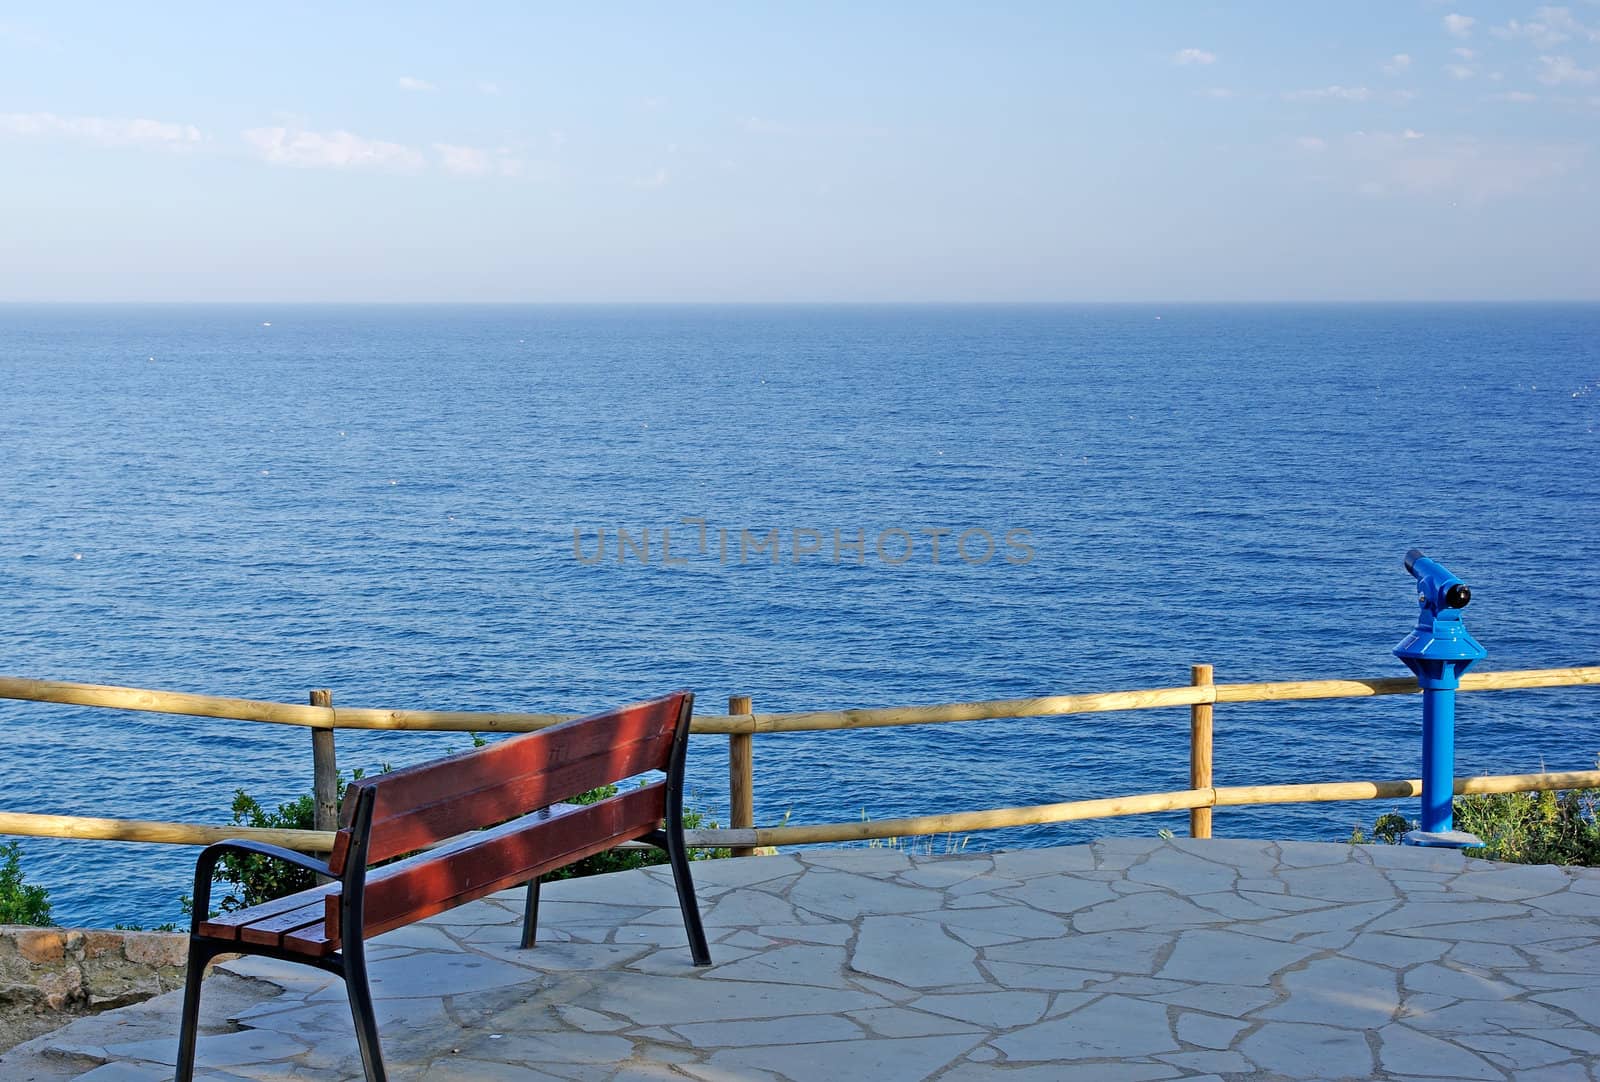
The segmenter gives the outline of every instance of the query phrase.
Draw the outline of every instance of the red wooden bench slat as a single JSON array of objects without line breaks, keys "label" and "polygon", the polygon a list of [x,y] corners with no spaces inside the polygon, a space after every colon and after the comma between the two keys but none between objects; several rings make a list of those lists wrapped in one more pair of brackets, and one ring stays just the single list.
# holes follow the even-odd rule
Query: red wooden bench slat
[{"label": "red wooden bench slat", "polygon": [[472,829],[514,818],[534,810],[572,797],[619,778],[630,777],[658,767],[657,741],[640,742],[618,748],[598,750],[571,760],[543,774],[513,778],[500,785],[463,794],[382,819],[374,817],[369,859],[379,860],[415,850]]},{"label": "red wooden bench slat", "polygon": [[[368,778],[353,784],[376,789],[373,822],[464,793],[499,785],[520,774],[533,773],[554,768],[577,756],[606,751],[635,742],[669,737],[675,722],[678,697],[670,696],[579,719],[438,760]],[[664,765],[666,748],[662,748],[660,764]]]},{"label": "red wooden bench slat", "polygon": [[249,907],[219,914],[202,922],[200,928],[201,934],[228,939],[239,939],[242,927],[266,920],[313,902],[320,902],[321,896],[340,890],[337,884],[327,884]]},{"label": "red wooden bench slat", "polygon": [[[347,827],[357,791],[373,789],[373,822],[368,855],[369,863],[410,852],[460,833],[518,816],[608,783],[654,769],[666,768],[681,697],[675,695],[568,723],[432,762],[355,782],[346,789],[343,825]],[[341,830],[329,862],[336,875],[341,871],[350,846],[346,830]]]},{"label": "red wooden bench slat", "polygon": [[310,901],[302,900],[303,904],[293,909],[239,927],[239,939],[245,943],[269,946],[281,946],[285,935],[314,922],[319,935],[322,930],[321,916],[323,911],[322,898]]},{"label": "red wooden bench slat", "polygon": [[284,933],[280,945],[285,949],[311,956],[325,957],[334,953],[341,945],[337,935],[329,937],[326,930],[325,922],[319,912],[316,921]]},{"label": "red wooden bench slat", "polygon": [[[368,938],[525,882],[537,876],[629,840],[640,838],[660,826],[665,811],[666,783],[656,782],[589,806],[575,806],[551,817],[510,823],[369,872],[365,892],[364,936]],[[331,896],[324,900],[327,936],[338,936],[339,897]]]}]

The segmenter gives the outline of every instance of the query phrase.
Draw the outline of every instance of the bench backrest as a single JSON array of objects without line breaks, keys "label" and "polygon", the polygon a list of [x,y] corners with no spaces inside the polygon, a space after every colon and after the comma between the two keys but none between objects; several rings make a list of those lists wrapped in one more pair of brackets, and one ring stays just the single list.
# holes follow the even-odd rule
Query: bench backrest
[{"label": "bench backrest", "polygon": [[[660,698],[583,718],[434,761],[354,782],[347,787],[342,807],[341,824],[329,862],[333,873],[341,874],[352,846],[352,819],[364,793],[371,792],[371,824],[365,862],[372,863],[424,848],[464,832],[485,828],[650,770],[670,771],[675,747],[681,776],[682,743],[692,710],[693,693],[681,691]],[[623,792],[609,799],[621,803],[630,794]]]}]

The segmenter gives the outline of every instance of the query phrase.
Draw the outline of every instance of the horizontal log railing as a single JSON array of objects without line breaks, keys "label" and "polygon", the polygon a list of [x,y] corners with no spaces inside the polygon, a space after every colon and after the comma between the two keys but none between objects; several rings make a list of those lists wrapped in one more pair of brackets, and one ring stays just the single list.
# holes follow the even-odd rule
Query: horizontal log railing
[{"label": "horizontal log railing", "polygon": [[[1300,803],[1337,802],[1416,797],[1422,792],[1419,778],[1206,788],[884,820],[793,826],[685,830],[685,839],[694,847],[753,847],[810,844],[955,833],[1202,808]],[[333,831],[209,826],[185,823],[0,812],[0,835],[12,835],[202,845],[229,838],[250,838],[308,852],[326,852],[332,847]],[[1600,770],[1459,778],[1453,787],[1456,795],[1544,791],[1577,788],[1600,788]]]},{"label": "horizontal log railing", "polygon": [[[1340,699],[1418,693],[1417,681],[1409,677],[1212,684],[1210,666],[1196,666],[1190,686],[917,706],[780,713],[753,713],[748,697],[733,696],[728,715],[695,715],[692,732],[730,737],[730,829],[685,831],[693,846],[728,846],[743,854],[762,847],[951,833],[1182,810],[1190,810],[1192,835],[1210,836],[1209,810],[1216,807],[1414,797],[1420,794],[1420,780],[1357,781],[1222,787],[1195,784],[1211,778],[1211,708],[1217,704]],[[753,825],[753,757],[750,738],[757,734],[812,732],[1183,707],[1191,707],[1191,789],[1020,807],[957,812],[878,821],[763,827]],[[572,714],[440,711],[335,707],[330,693],[318,690],[307,705],[260,700],[0,676],[0,699],[6,699],[301,726],[313,729],[320,830],[304,831],[0,812],[0,834],[203,845],[228,837],[248,837],[309,851],[326,851],[332,838],[322,790],[333,773],[332,729],[457,732],[527,732],[577,717]],[[1461,679],[1462,692],[1600,685],[1600,666],[1470,673]],[[1482,776],[1456,780],[1457,794],[1600,787],[1600,771]]]},{"label": "horizontal log railing", "polygon": [[[696,714],[692,731],[702,734],[773,733],[835,730],[1127,711],[1202,704],[1253,703],[1413,694],[1420,691],[1413,677],[1216,684],[916,706],[780,713]],[[338,729],[456,732],[526,732],[548,727],[579,716],[575,714],[445,711],[319,706],[124,687],[47,681],[0,676],[0,699],[6,699]],[[1600,666],[1468,673],[1461,678],[1461,692],[1600,685]]]}]

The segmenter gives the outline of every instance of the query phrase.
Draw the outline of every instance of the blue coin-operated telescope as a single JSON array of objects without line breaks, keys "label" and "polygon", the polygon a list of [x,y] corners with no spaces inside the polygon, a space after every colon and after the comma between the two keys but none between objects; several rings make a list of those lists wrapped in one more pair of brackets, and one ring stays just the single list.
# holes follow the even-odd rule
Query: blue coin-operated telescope
[{"label": "blue coin-operated telescope", "polygon": [[1453,829],[1452,803],[1454,782],[1454,722],[1455,694],[1461,676],[1487,652],[1466,630],[1459,611],[1471,601],[1471,591],[1459,578],[1415,548],[1406,553],[1405,567],[1417,580],[1420,611],[1416,628],[1393,651],[1416,676],[1423,694],[1423,768],[1420,830],[1408,832],[1403,841],[1408,845],[1459,848],[1482,846],[1483,842],[1474,835]]}]

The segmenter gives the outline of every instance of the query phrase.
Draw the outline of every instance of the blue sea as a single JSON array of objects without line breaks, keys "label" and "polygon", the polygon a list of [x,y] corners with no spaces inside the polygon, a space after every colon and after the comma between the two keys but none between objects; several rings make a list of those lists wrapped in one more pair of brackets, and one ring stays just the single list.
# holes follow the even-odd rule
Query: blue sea
[{"label": "blue sea", "polygon": [[[1421,545],[1474,587],[1466,621],[1499,669],[1600,663],[1600,305],[841,307],[260,306],[0,307],[0,672],[301,702],[318,686],[348,706],[581,711],[689,685],[710,713],[749,693],[761,712],[921,703],[1186,684],[1192,663],[1213,663],[1219,682],[1405,674],[1390,653],[1417,613],[1402,554]],[[1185,787],[1186,709],[756,739],[757,821],[803,823],[1065,800]],[[310,788],[310,737],[298,728],[1,701],[0,810],[223,822],[236,788],[276,803]],[[1217,708],[1218,784],[1417,775],[1421,703],[1397,698]],[[177,920],[196,851],[180,847],[23,839],[24,867],[69,925]],[[1593,768],[1600,746],[1600,697],[1575,689],[1466,695],[1458,707],[1462,773]],[[1390,806],[1352,804],[1217,811],[1217,834],[1335,840]],[[343,768],[409,763],[469,746],[467,736],[339,733]],[[973,835],[968,848],[1048,844],[1185,827],[1178,814]],[[726,740],[699,736],[690,746],[691,803],[726,822]]]}]

